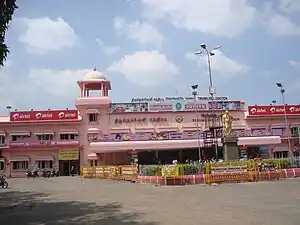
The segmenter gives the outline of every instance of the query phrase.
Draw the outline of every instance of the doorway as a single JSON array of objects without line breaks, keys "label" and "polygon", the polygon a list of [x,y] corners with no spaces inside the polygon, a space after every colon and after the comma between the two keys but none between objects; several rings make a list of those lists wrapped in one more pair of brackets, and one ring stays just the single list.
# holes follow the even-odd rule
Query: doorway
[{"label": "doorway", "polygon": [[72,167],[74,166],[75,170],[75,175],[78,175],[79,173],[79,160],[60,160],[59,163],[59,175],[62,176],[68,176],[72,175],[70,173]]}]

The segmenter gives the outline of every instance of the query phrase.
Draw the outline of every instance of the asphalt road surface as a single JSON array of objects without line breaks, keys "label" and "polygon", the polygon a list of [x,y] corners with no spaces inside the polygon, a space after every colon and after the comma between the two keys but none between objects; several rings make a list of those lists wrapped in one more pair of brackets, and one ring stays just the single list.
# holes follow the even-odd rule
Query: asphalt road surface
[{"label": "asphalt road surface", "polygon": [[158,187],[146,184],[137,184],[122,182],[102,180],[89,180],[76,177],[59,177],[47,179],[40,178],[34,179],[15,179],[9,180],[10,188],[6,190],[0,189],[0,224],[10,225],[40,225],[44,224],[51,225],[57,224],[126,225],[213,225],[218,224],[229,225],[300,225],[300,180],[292,180],[264,183],[232,184],[225,184],[214,186],[205,186],[201,185],[177,187],[166,186]]}]

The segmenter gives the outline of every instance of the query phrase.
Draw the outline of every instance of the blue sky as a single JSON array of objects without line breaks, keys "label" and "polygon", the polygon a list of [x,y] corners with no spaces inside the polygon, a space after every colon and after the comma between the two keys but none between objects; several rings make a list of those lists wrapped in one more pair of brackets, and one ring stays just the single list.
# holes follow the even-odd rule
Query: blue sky
[{"label": "blue sky", "polygon": [[190,95],[190,85],[198,83],[200,95],[208,95],[208,77],[206,57],[196,57],[193,53],[200,48],[200,44],[204,42],[210,48],[223,45],[212,59],[213,80],[216,87],[217,95],[237,100],[244,100],[249,104],[270,104],[272,100],[280,101],[280,94],[275,83],[282,82],[286,89],[286,102],[300,104],[299,90],[300,86],[300,58],[299,54],[300,44],[300,0],[272,0],[268,1],[248,0],[114,0],[107,1],[93,0],[86,1],[78,0],[50,1],[38,0],[18,1],[19,6],[7,35],[7,41],[11,51],[5,67],[0,70],[2,81],[0,87],[1,100],[3,107],[0,111],[5,114],[7,104],[19,109],[73,108],[74,102],[79,93],[75,81],[81,78],[96,65],[98,70],[105,72],[107,77],[112,83],[111,98],[115,101],[130,101],[132,97],[143,96],[157,96]]}]

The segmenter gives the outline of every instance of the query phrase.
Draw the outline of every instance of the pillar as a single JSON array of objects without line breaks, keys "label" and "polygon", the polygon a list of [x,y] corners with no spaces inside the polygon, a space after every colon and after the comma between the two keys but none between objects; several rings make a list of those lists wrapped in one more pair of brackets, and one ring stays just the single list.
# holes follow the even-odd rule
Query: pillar
[{"label": "pillar", "polygon": [[228,161],[235,160],[239,159],[238,140],[238,137],[232,136],[228,136],[223,138],[222,137],[223,149],[223,155],[224,161]]}]

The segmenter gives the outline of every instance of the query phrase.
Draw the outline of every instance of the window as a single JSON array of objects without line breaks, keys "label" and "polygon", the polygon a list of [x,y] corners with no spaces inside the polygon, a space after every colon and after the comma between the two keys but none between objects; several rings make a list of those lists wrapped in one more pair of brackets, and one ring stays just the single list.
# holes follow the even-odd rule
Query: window
[{"label": "window", "polygon": [[78,135],[72,134],[60,134],[60,140],[74,140],[77,138],[74,138]]},{"label": "window", "polygon": [[41,135],[37,135],[38,140],[52,140],[53,139],[53,135],[51,134],[43,134]]},{"label": "window", "polygon": [[24,170],[28,169],[28,161],[13,161],[12,164],[13,170]]},{"label": "window", "polygon": [[272,153],[274,154],[274,158],[288,158],[288,151],[278,151],[280,152],[276,152]]},{"label": "window", "polygon": [[2,161],[0,161],[0,170],[4,170],[4,166],[6,164]]},{"label": "window", "polygon": [[289,130],[291,131],[291,136],[294,137],[298,137],[299,133],[298,135],[298,127],[293,127]]},{"label": "window", "polygon": [[28,140],[29,136],[25,135],[12,135],[12,141],[17,141]]},{"label": "window", "polygon": [[0,144],[5,144],[5,136],[0,136]]},{"label": "window", "polygon": [[38,168],[41,169],[52,169],[53,167],[53,161],[51,160],[41,160],[37,161]]},{"label": "window", "polygon": [[89,118],[89,122],[97,122],[97,120],[98,114],[88,114]]}]

